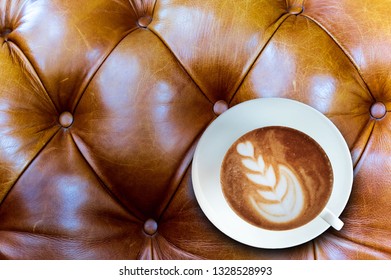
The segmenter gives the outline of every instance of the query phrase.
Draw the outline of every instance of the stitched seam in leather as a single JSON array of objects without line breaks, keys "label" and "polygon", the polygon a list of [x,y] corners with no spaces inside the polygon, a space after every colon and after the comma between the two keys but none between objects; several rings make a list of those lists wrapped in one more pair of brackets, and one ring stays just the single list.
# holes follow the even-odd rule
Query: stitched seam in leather
[{"label": "stitched seam in leather", "polygon": [[152,15],[151,13],[152,18],[154,18],[155,10],[155,9],[157,5],[158,0],[155,0],[154,3],[152,10]]},{"label": "stitched seam in leather", "polygon": [[[34,82],[36,82],[40,88],[40,89],[44,94],[49,103],[58,114],[58,110],[55,104],[51,98],[45,86],[32,63],[31,62],[17,44],[9,40],[6,42],[12,59],[17,59],[18,63],[28,65],[28,69],[24,70],[30,70],[30,75],[34,77]],[[15,180],[10,186],[6,193],[2,198],[0,196],[0,205],[4,201],[12,189],[31,164],[51,141],[53,139],[60,129],[59,127],[56,132],[54,132],[52,136],[49,137],[47,142],[45,143],[25,166]],[[23,68],[27,68],[24,65]],[[46,128],[49,129],[50,127]]]},{"label": "stitched seam in leather", "polygon": [[[363,136],[363,131],[367,128],[369,124],[367,123],[363,125],[355,140],[350,148],[349,147],[353,163],[353,171],[356,167],[356,166],[360,160],[363,153],[368,142],[372,132],[370,132],[370,134],[366,140],[365,143],[364,147],[360,152],[356,159],[353,153],[357,143],[360,143],[359,139],[360,140]],[[326,116],[330,119],[334,117],[345,116],[349,116],[353,115],[350,111],[345,113],[330,113]],[[367,111],[357,115],[354,115],[356,117],[364,115],[368,115]]]},{"label": "stitched seam in leather", "polygon": [[334,42],[342,51],[345,54],[356,70],[360,78],[363,82],[365,86],[367,91],[373,100],[376,100],[363,76],[362,72],[361,72],[359,67],[356,63],[353,58],[343,45],[338,41],[336,37],[334,37],[328,29],[319,22],[310,16],[308,15],[303,15],[305,14],[301,15],[314,23],[320,27]]},{"label": "stitched seam in leather", "polygon": [[238,81],[240,81],[237,86],[233,93],[228,102],[228,104],[230,104],[234,98],[249,74],[256,63],[268,45],[269,43],[276,33],[281,26],[286,20],[291,15],[288,13],[284,13],[276,22],[281,21],[280,22],[276,27],[264,44],[260,49],[258,53],[253,60],[252,63],[250,63],[248,68],[244,73],[243,77]]},{"label": "stitched seam in leather", "polygon": [[[353,164],[353,169],[354,171],[360,162],[362,157],[366,150],[373,133],[375,127],[375,123],[376,124],[374,120],[370,120],[366,126],[371,126],[371,130],[369,134],[367,140],[366,138],[365,144],[359,155],[356,160]],[[359,136],[356,141],[360,138]],[[364,126],[363,131],[365,128]]]},{"label": "stitched seam in leather", "polygon": [[152,29],[147,29],[150,30],[152,34],[154,34],[162,43],[168,50],[172,55],[177,62],[188,76],[197,88],[208,101],[212,104],[214,103],[209,98],[201,88],[195,80],[194,78],[186,68],[180,59],[176,56],[174,52],[165,41],[162,37],[160,37],[158,33],[157,33]]},{"label": "stitched seam in leather", "polygon": [[[19,63],[24,63],[30,67],[32,72],[32,73],[29,74],[35,77],[34,81],[38,83],[39,86],[50,103],[58,114],[59,111],[55,104],[48,93],[47,89],[39,75],[34,66],[24,53],[19,46],[12,41],[11,40],[7,40],[7,42],[3,42],[8,44],[8,49],[9,47],[10,54],[13,58],[14,55],[19,61]],[[14,48],[18,51],[16,51],[11,48]]]},{"label": "stitched seam in leather", "polygon": [[6,194],[3,198],[0,198],[0,205],[6,198],[18,181],[23,175],[28,168],[29,168],[32,163],[41,153],[48,145],[52,140],[58,133],[61,129],[60,127],[52,134],[54,135],[50,136],[48,140],[39,150],[26,165],[20,173],[15,180],[11,185]]},{"label": "stitched seam in leather", "polygon": [[88,88],[90,84],[97,74],[103,65],[114,51],[117,47],[125,38],[136,30],[138,30],[137,26],[125,34],[125,36],[120,39],[107,54],[101,61],[100,63],[93,74],[91,76],[87,82],[84,88],[79,95],[75,97],[76,102],[73,104],[75,104],[73,109],[72,110],[73,113],[75,113],[79,104],[81,100]]},{"label": "stitched seam in leather", "polygon": [[72,133],[71,131],[70,135],[73,143],[76,149],[86,164],[90,169],[93,173],[96,178],[107,193],[118,205],[128,213],[134,217],[136,219],[142,223],[142,219],[141,219],[136,215],[129,210],[117,197],[111,190],[108,186],[108,184],[103,181],[95,170],[92,166],[79,148],[76,142]]},{"label": "stitched seam in leather", "polygon": [[[169,51],[173,56],[175,59],[181,66],[185,73],[189,76],[191,80],[196,86],[199,90],[209,102],[213,104],[213,103],[208,97],[198,84],[193,77],[185,67],[181,60],[176,56],[174,52],[169,46],[153,29],[149,29],[163,44]],[[152,11],[152,18],[154,18],[156,8],[158,0],[155,0],[155,2]]]},{"label": "stitched seam in leather", "polygon": [[[186,164],[186,168],[181,169],[182,173],[181,175],[176,172],[173,176],[170,181],[170,187],[169,189],[174,185],[176,184],[175,190],[173,190],[172,194],[166,201],[165,205],[161,208],[159,210],[159,216],[158,221],[160,220],[168,208],[175,197],[180,187],[187,172],[192,164],[194,153],[199,140],[205,130],[215,118],[214,118],[204,127],[206,128],[201,129],[200,133],[198,134],[190,145],[184,157],[184,160],[178,165],[180,166],[184,165],[186,160],[189,160]],[[178,170],[178,168],[175,169]]]},{"label": "stitched seam in leather", "polygon": [[[177,167],[176,171],[177,170],[170,180],[169,186],[168,190],[169,189],[173,188],[171,196],[164,202],[166,203],[162,203],[163,208],[162,206],[159,210],[159,216],[158,221],[159,221],[166,211],[170,205],[177,193],[186,173],[189,168],[191,164],[195,149],[196,144],[193,143],[188,151],[187,151],[183,161],[178,165],[181,166],[185,164],[186,168],[180,168],[179,171]],[[187,160],[188,162],[185,161]],[[182,171],[184,172],[179,172]]]}]

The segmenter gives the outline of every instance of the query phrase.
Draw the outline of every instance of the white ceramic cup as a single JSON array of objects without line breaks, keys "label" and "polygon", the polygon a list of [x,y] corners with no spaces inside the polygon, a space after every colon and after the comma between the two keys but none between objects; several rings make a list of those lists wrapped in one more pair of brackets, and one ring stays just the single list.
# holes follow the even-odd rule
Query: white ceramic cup
[{"label": "white ceramic cup", "polygon": [[[263,98],[243,102],[231,108],[218,117],[205,131],[199,141],[194,155],[192,169],[192,179],[195,196],[202,210],[210,221],[225,234],[240,242],[254,247],[274,249],[292,247],[306,242],[318,236],[327,230],[330,226],[337,230],[342,229],[343,223],[339,218],[347,203],[350,195],[353,179],[353,168],[349,149],[340,132],[330,120],[312,107],[296,101],[280,98]],[[220,179],[220,169],[225,153],[238,138],[250,131],[258,128],[273,125],[290,127],[305,133],[314,139],[323,149],[329,157],[333,171],[334,182],[332,192],[325,207],[318,216],[303,226],[288,230],[267,230],[250,224],[238,216],[228,204],[223,195]]]}]

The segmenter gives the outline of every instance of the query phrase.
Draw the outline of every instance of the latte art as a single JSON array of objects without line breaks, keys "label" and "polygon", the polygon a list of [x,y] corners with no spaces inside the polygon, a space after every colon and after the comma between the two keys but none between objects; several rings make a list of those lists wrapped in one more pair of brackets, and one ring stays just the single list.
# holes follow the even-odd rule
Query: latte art
[{"label": "latte art", "polygon": [[246,174],[247,178],[254,184],[249,187],[257,188],[256,193],[248,197],[250,203],[258,213],[268,220],[278,223],[287,222],[294,219],[300,214],[303,209],[304,199],[302,188],[293,170],[282,164],[277,164],[278,171],[277,175],[272,164],[266,164],[261,154],[255,157],[254,152],[254,147],[250,141],[237,144],[237,152],[243,157],[242,162],[243,166],[249,171]]},{"label": "latte art", "polygon": [[277,230],[285,230],[295,228],[305,224],[317,216],[325,206],[331,194],[333,183],[333,174],[330,162],[326,154],[317,142],[304,133],[291,128],[279,126],[271,126],[257,129],[242,136],[232,145],[225,155],[221,168],[220,179],[223,193],[230,207],[242,218],[252,224],[266,229]]}]

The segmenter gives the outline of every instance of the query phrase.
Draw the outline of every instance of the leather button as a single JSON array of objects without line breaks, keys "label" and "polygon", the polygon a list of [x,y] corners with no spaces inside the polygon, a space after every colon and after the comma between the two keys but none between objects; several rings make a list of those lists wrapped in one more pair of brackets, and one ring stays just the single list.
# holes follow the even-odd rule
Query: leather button
[{"label": "leather button", "polygon": [[64,112],[60,114],[59,120],[60,124],[65,128],[67,128],[71,126],[73,122],[73,115],[69,112]]},{"label": "leather button", "polygon": [[220,100],[216,102],[213,107],[213,110],[216,115],[220,115],[225,112],[228,108],[228,106],[227,102],[223,100]]},{"label": "leather button", "polygon": [[149,16],[144,16],[138,19],[138,24],[140,27],[145,28],[152,22],[152,18]]},{"label": "leather button", "polygon": [[380,119],[384,117],[387,111],[385,104],[381,102],[376,102],[371,106],[370,111],[371,116],[376,119]]},{"label": "leather button", "polygon": [[157,231],[158,226],[157,222],[153,219],[148,219],[144,224],[144,231],[146,234],[151,235],[155,234]]},{"label": "leather button", "polygon": [[304,9],[302,6],[293,6],[289,8],[288,12],[293,15],[298,15],[302,13]]}]

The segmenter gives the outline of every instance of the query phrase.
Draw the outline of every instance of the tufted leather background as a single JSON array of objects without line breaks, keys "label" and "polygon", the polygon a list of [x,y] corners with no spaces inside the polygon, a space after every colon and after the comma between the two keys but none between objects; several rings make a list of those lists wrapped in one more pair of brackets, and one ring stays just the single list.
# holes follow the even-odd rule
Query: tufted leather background
[{"label": "tufted leather background", "polygon": [[[0,259],[320,259],[391,259],[391,73],[391,2],[382,0],[198,0],[0,0]],[[242,245],[225,236],[208,221],[195,200],[191,180],[191,161],[197,141],[206,127],[227,108],[250,98],[284,97],[298,100],[314,107],[330,118],[342,132],[350,148],[354,167],[354,183],[351,197],[342,217],[346,225],[340,233],[331,229],[311,242],[292,248],[280,250],[264,250]]]}]

